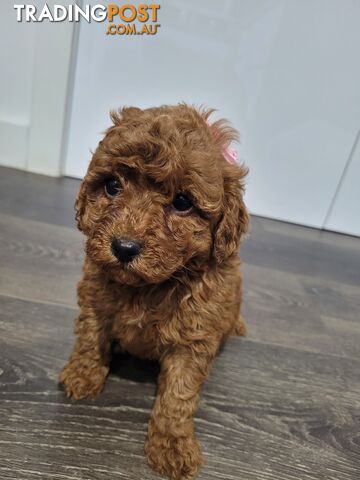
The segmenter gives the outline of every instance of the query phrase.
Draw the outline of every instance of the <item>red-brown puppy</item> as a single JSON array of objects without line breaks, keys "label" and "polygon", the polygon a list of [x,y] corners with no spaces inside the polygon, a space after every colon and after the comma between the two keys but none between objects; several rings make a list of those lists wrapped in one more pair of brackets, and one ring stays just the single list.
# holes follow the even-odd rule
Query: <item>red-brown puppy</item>
[{"label": "red-brown puppy", "polygon": [[243,180],[246,168],[226,162],[227,147],[237,134],[223,120],[209,125],[208,120],[211,110],[203,111],[181,104],[148,109],[128,108],[112,114],[113,126],[109,128],[94,154],[76,201],[76,216],[79,228],[87,237],[83,277],[78,286],[79,315],[76,322],[76,342],[68,363],[61,372],[60,379],[68,395],[78,399],[93,397],[102,390],[109,369],[111,340],[117,340],[125,350],[140,357],[159,360],[161,367],[155,404],[151,415],[145,449],[150,466],[174,479],[193,478],[201,462],[201,452],[194,434],[193,418],[201,386],[206,378],[219,347],[230,334],[244,334],[245,328],[240,315],[241,283],[238,254],[240,239],[247,229],[248,216],[243,200]]}]

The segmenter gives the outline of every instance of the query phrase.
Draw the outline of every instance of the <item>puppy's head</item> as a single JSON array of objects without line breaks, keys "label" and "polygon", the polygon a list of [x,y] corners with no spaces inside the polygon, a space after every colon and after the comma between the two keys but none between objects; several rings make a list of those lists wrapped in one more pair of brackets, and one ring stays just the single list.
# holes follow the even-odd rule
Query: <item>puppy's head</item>
[{"label": "puppy's head", "polygon": [[76,217],[79,229],[87,236],[86,254],[117,282],[133,285],[148,283],[159,283],[182,271],[205,268],[212,261],[220,263],[237,251],[241,235],[247,230],[248,216],[244,203],[242,179],[246,174],[246,168],[228,164],[224,157],[224,150],[236,133],[221,120],[209,126],[207,120],[212,111],[199,111],[185,105],[147,109],[127,108],[112,114],[113,126],[109,128],[94,154],[76,200]]}]

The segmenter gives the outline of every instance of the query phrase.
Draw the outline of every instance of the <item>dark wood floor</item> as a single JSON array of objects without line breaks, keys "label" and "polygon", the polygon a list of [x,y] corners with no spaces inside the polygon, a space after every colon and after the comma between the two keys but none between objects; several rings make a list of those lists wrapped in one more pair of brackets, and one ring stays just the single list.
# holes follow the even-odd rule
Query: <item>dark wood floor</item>
[{"label": "dark wood floor", "polygon": [[[218,357],[210,378],[205,384],[196,421],[196,429],[207,460],[198,479],[285,480],[356,480],[360,474],[360,240],[259,218],[252,218],[252,231],[242,250],[245,298],[244,311],[247,320],[249,333],[246,339],[233,338]],[[73,320],[76,314],[75,286],[80,274],[83,240],[74,227],[72,207],[78,181],[67,179],[58,180],[0,168],[0,479],[60,480],[159,479],[147,466],[142,453],[146,427],[155,392],[156,366],[128,357],[117,357],[103,393],[94,401],[73,402],[65,397],[56,384],[58,372],[67,357],[72,343]]]}]

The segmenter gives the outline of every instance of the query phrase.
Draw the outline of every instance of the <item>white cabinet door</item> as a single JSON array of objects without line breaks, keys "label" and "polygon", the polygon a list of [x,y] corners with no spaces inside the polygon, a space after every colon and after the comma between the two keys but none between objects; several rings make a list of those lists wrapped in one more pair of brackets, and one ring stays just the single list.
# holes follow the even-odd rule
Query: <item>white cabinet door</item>
[{"label": "white cabinet door", "polygon": [[16,168],[26,168],[27,142],[29,130],[31,107],[31,95],[33,71],[33,59],[35,44],[35,32],[32,24],[19,24],[15,22],[16,16],[12,2],[4,2],[0,7],[0,38],[1,42],[0,55],[1,74],[0,79],[0,164]]},{"label": "white cabinet door", "polygon": [[[66,21],[57,23],[16,21],[16,13],[13,2],[2,2],[0,6],[0,63],[1,67],[0,86],[0,164],[11,167],[54,176],[61,175],[62,163],[63,134],[67,102],[67,92],[71,59],[74,24]],[[38,8],[43,6],[45,2],[37,0],[33,2]],[[55,0],[46,1],[50,8],[58,2]]]},{"label": "white cabinet door", "polygon": [[103,130],[109,125],[108,110],[123,105],[151,106],[182,101],[219,108],[220,115],[229,118],[241,133],[240,156],[250,168],[247,193],[247,203],[253,213],[318,227],[322,226],[359,127],[360,81],[360,63],[355,60],[357,48],[360,43],[360,0],[211,0],[195,2],[191,0],[165,0],[159,12],[160,30],[155,37],[105,35],[106,24],[81,24],[66,172],[70,176],[83,176],[90,158],[90,150],[95,148]]}]

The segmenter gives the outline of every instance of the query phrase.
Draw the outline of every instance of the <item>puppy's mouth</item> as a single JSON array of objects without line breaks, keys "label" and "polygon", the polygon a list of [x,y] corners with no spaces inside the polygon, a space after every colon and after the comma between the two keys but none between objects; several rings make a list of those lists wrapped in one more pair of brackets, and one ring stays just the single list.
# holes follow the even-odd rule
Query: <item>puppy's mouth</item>
[{"label": "puppy's mouth", "polygon": [[143,286],[151,284],[157,284],[162,283],[172,277],[175,270],[171,269],[169,271],[165,268],[159,268],[159,264],[155,265],[146,257],[146,253],[138,256],[130,261],[125,262],[121,261],[115,257],[114,262],[110,265],[105,267],[106,271],[109,272],[114,280],[122,284],[126,284],[134,286]]},{"label": "puppy's mouth", "polygon": [[144,279],[135,266],[135,261],[128,263],[124,263],[114,258],[114,261],[110,264],[105,264],[101,265],[103,272],[111,278],[116,282],[125,285],[125,284],[133,286],[143,286],[148,283]]}]

